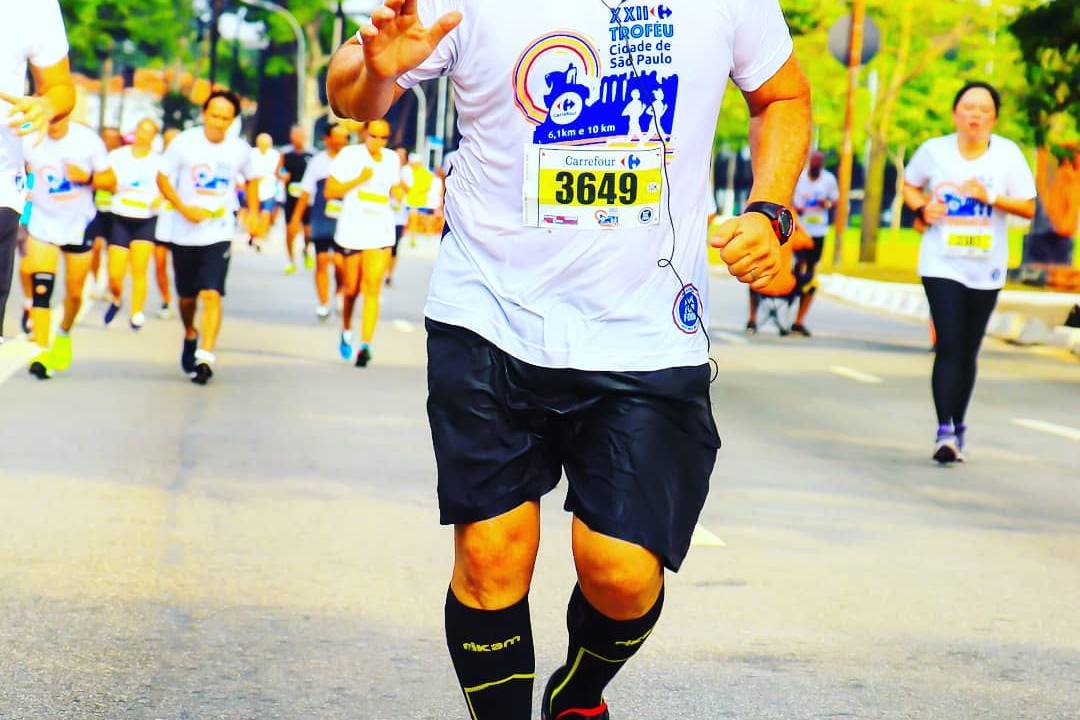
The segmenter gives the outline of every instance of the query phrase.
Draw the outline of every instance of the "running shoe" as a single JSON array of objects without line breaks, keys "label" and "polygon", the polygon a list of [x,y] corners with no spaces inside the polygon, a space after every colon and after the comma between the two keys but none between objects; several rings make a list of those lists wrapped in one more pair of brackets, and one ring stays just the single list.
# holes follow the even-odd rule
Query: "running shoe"
[{"label": "running shoe", "polygon": [[797,323],[793,324],[790,330],[791,334],[802,336],[808,338],[812,337],[810,332],[803,324]]},{"label": "running shoe", "polygon": [[191,339],[184,339],[182,352],[180,362],[182,372],[189,377],[195,372],[196,366],[195,354],[198,347],[198,337]]},{"label": "running shoe", "polygon": [[145,313],[139,312],[130,317],[130,325],[133,331],[138,331],[144,327],[146,320]]},{"label": "running shoe", "polygon": [[24,334],[29,335],[31,334],[33,327],[30,314],[31,308],[28,306],[24,305],[22,313],[20,326]]},{"label": "running shoe", "polygon": [[393,280],[392,277],[388,275],[386,278],[384,283],[387,288],[392,288],[393,284]]},{"label": "running shoe", "polygon": [[966,424],[958,424],[955,426],[955,430],[958,448],[961,454],[961,458],[964,459],[965,445],[965,436],[967,428]]},{"label": "running shoe", "polygon": [[936,462],[942,465],[949,465],[960,462],[964,460],[959,441],[956,434],[955,430],[951,424],[939,425],[933,458]]},{"label": "running shoe", "polygon": [[284,268],[284,273],[286,276],[290,276],[294,275],[297,271],[296,265],[294,263],[290,263]]},{"label": "running shoe", "polygon": [[201,386],[205,386],[213,376],[213,372],[211,367],[208,363],[202,362],[197,365],[191,378],[191,382]]},{"label": "running shoe", "polygon": [[610,715],[605,701],[593,708],[575,708],[562,711],[556,715],[552,715],[549,709],[551,702],[550,697],[561,677],[561,670],[554,673],[547,683],[541,702],[541,720],[610,720]]},{"label": "running shoe", "polygon": [[748,336],[752,336],[757,335],[758,331],[758,327],[756,321],[749,321],[746,326],[745,332]]},{"label": "running shoe", "polygon": [[355,365],[357,367],[366,367],[370,362],[372,358],[372,354],[368,345],[366,343],[361,345],[361,349],[357,355]]},{"label": "running shoe", "polygon": [[325,306],[317,306],[316,312],[317,318],[321,321],[326,321],[330,318],[330,313],[329,309]]},{"label": "running shoe", "polygon": [[340,337],[339,348],[339,352],[342,359],[347,362],[352,360],[354,349],[352,343],[352,332],[342,332]]},{"label": "running shoe", "polygon": [[49,352],[50,356],[49,368],[60,372],[68,370],[72,363],[72,343],[70,335],[58,333],[57,334],[52,347]]},{"label": "running shoe", "polygon": [[121,308],[120,304],[115,302],[111,302],[105,313],[104,318],[104,325],[107,327],[113,322]]},{"label": "running shoe", "polygon": [[172,316],[172,309],[169,303],[165,302],[162,302],[157,314],[158,319],[170,319]]},{"label": "running shoe", "polygon": [[311,253],[305,253],[304,263],[306,270],[310,271],[315,269],[316,261],[315,256]]},{"label": "running shoe", "polygon": [[32,360],[29,366],[29,373],[40,380],[50,379],[53,375],[53,370],[50,366],[51,357],[49,351],[42,351]]}]

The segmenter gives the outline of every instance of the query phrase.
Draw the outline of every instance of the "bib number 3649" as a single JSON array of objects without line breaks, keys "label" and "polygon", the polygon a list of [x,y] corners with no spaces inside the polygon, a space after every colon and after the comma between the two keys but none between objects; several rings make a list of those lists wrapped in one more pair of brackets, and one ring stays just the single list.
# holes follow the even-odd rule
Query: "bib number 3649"
[{"label": "bib number 3649", "polygon": [[663,183],[663,148],[595,149],[531,146],[526,148],[525,175],[523,189],[524,225],[531,227],[547,228],[564,227],[580,230],[629,230],[659,224]]}]

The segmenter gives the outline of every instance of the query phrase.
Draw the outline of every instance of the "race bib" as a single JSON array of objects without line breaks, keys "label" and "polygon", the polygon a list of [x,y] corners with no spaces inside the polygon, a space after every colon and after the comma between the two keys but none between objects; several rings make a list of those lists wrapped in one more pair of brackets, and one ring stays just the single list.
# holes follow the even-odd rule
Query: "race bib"
[{"label": "race bib", "polygon": [[804,224],[808,226],[826,226],[829,224],[828,219],[828,215],[823,213],[819,210],[814,211],[808,211],[803,218]]},{"label": "race bib", "polygon": [[295,198],[300,198],[303,192],[303,188],[301,183],[296,182],[292,182],[288,184],[288,193],[290,197]]},{"label": "race bib", "polygon": [[993,235],[980,229],[972,228],[945,228],[946,247],[944,252],[949,256],[980,260],[986,260],[990,259],[993,246]]},{"label": "race bib", "polygon": [[339,199],[327,200],[325,210],[326,217],[330,219],[339,219],[342,213],[343,205],[343,201]]},{"label": "race bib", "polygon": [[664,156],[662,147],[622,149],[600,149],[568,148],[534,145],[526,148],[525,174],[523,192],[525,226],[539,228],[567,227],[582,230],[628,230],[657,225],[660,221]]}]

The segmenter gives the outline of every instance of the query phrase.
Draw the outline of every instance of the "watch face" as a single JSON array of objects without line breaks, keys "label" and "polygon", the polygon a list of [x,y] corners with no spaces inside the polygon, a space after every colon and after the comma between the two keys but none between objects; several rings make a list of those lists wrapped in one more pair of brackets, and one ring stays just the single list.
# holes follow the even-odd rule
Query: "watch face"
[{"label": "watch face", "polygon": [[779,212],[777,221],[779,230],[783,238],[787,238],[790,237],[794,229],[794,219],[791,212],[787,207],[782,207]]}]

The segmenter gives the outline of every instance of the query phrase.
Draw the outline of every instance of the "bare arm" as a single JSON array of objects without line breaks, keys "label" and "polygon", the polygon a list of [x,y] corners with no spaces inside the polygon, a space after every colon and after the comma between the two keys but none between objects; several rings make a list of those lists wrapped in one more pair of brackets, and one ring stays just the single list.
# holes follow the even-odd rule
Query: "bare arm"
[{"label": "bare arm", "polygon": [[75,91],[70,72],[69,59],[65,58],[52,66],[42,67],[31,65],[30,69],[34,84],[35,92],[47,102],[48,121],[59,120],[70,114],[74,106],[75,100]]},{"label": "bare arm", "polygon": [[798,179],[802,171],[811,137],[811,96],[809,84],[794,54],[775,75],[758,89],[750,93],[744,93],[751,114],[750,129],[750,140],[754,181],[749,202],[764,201],[787,204],[792,200]]},{"label": "bare arm", "polygon": [[332,176],[328,178],[324,190],[324,194],[326,198],[332,200],[343,199],[349,192],[370,180],[374,175],[374,171],[369,167],[365,167],[357,177],[350,181],[344,182]]},{"label": "bare arm", "polygon": [[98,172],[93,174],[92,185],[95,190],[104,190],[110,192],[116,192],[118,181],[114,170],[110,167],[104,171]]},{"label": "bare arm", "polygon": [[461,12],[453,11],[440,18],[429,28],[423,26],[417,13],[416,0],[384,0],[384,4],[372,13],[371,22],[360,29],[359,38],[353,37],[340,47],[330,62],[327,79],[327,94],[331,107],[338,116],[364,121],[382,117],[403,91],[396,83],[401,76],[421,65],[444,39],[462,20]]},{"label": "bare arm", "polygon": [[187,206],[181,199],[168,176],[160,172],[157,176],[157,186],[162,197],[183,217],[191,223],[198,223],[210,218],[212,213],[203,208]]}]

